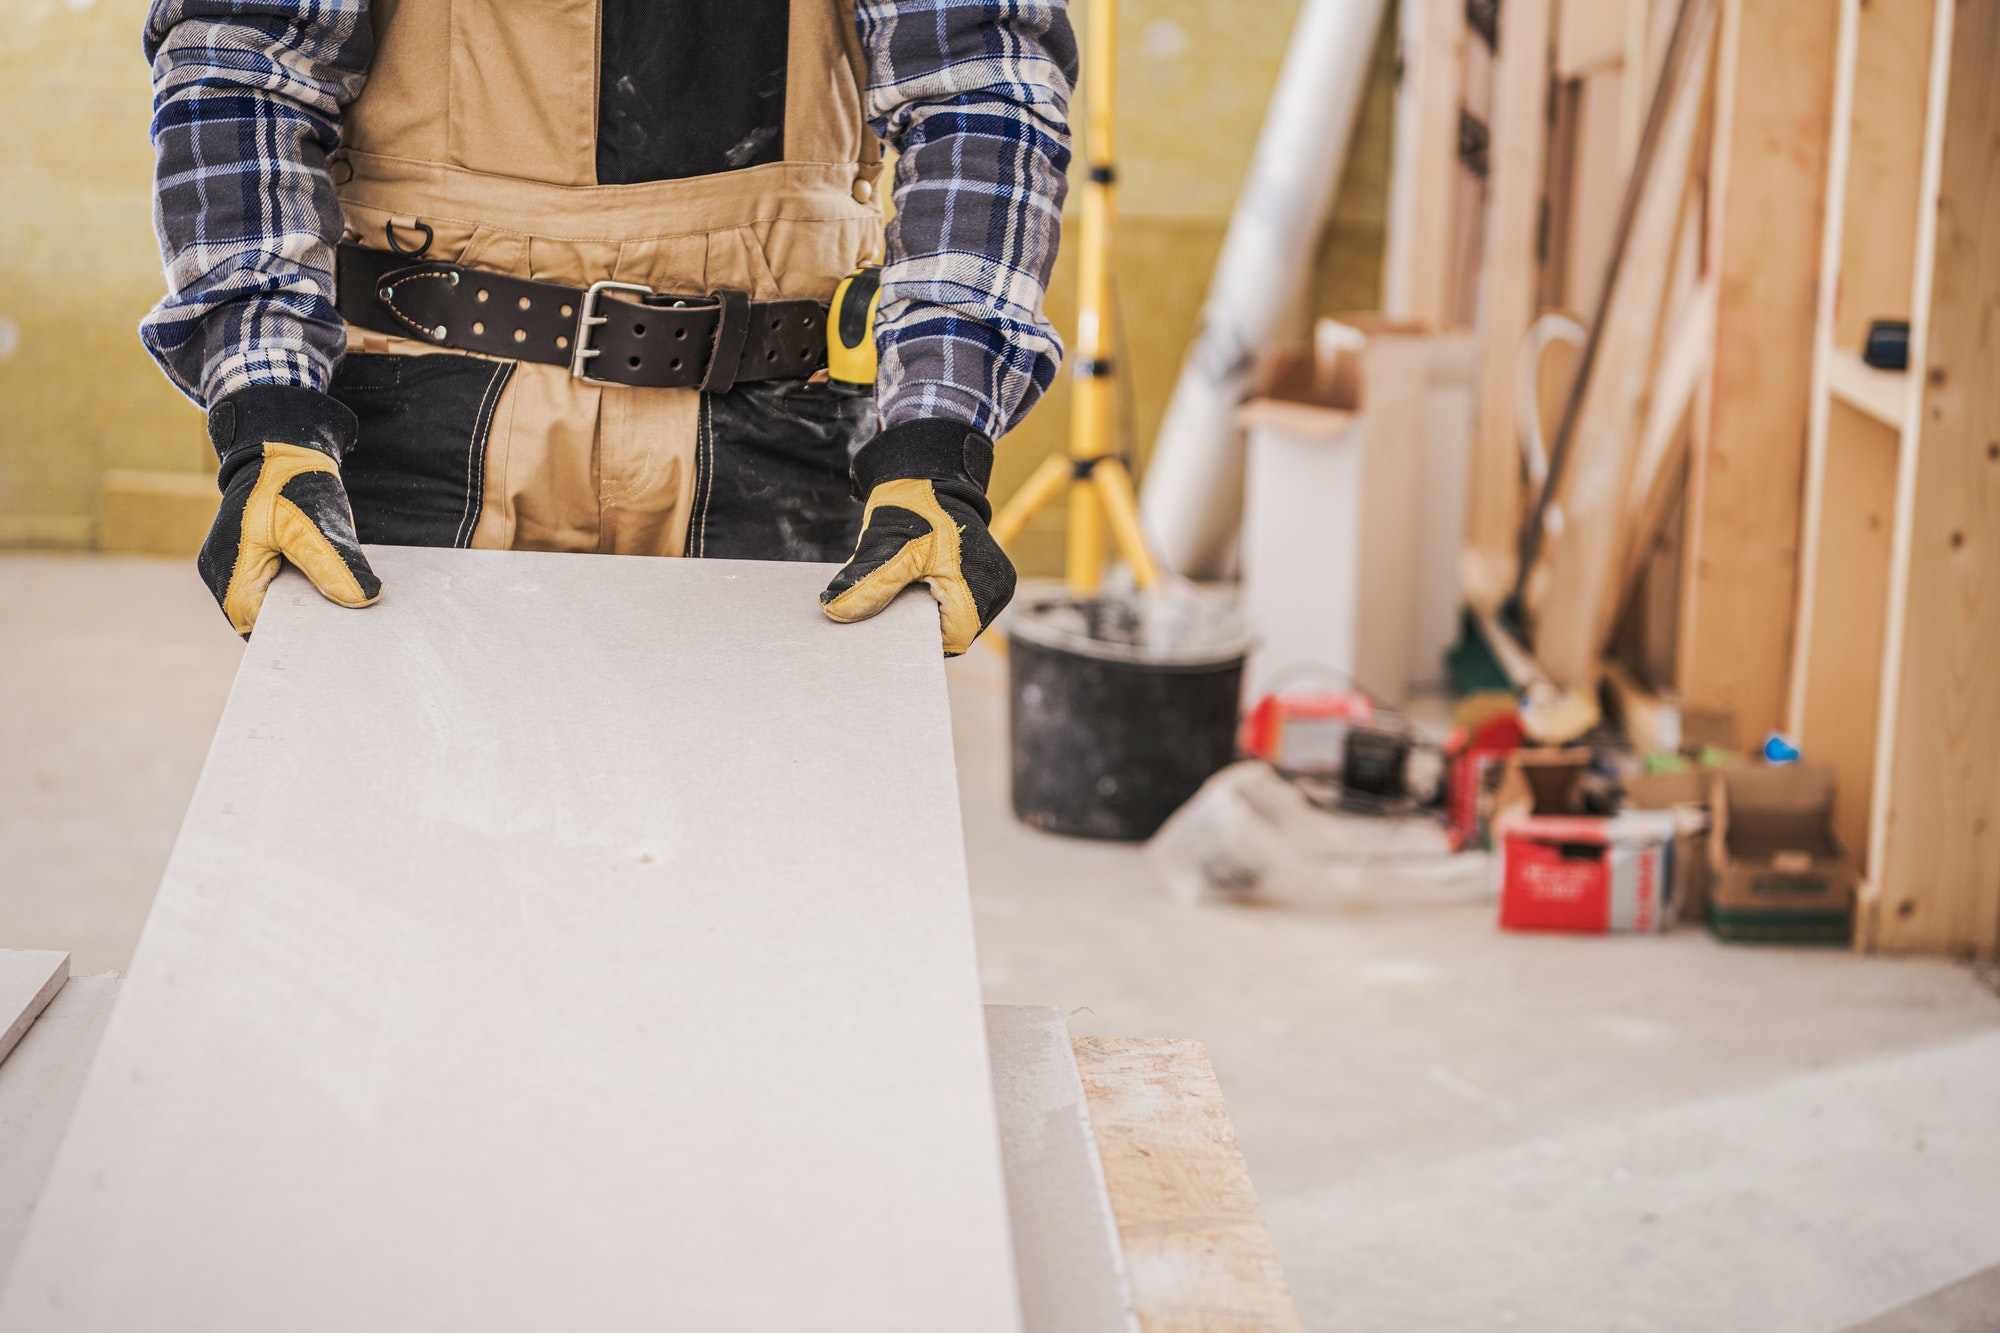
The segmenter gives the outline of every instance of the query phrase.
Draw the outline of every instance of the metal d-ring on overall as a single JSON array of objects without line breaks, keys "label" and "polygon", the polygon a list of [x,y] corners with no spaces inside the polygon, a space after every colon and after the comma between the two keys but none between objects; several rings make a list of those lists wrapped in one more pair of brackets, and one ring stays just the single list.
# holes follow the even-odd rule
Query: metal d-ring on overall
[{"label": "metal d-ring on overall", "polygon": [[419,220],[412,219],[410,224],[423,233],[422,245],[413,250],[405,249],[398,240],[395,232],[396,220],[392,218],[384,223],[385,237],[389,248],[399,256],[412,259],[420,259],[428,252],[434,240],[434,230]]}]

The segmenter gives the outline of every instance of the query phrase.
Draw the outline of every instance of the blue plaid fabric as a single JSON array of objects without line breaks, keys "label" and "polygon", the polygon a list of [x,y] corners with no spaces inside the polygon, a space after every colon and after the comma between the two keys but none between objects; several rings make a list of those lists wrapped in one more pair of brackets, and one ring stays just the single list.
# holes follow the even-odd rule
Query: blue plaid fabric
[{"label": "blue plaid fabric", "polygon": [[[1056,251],[1070,154],[1066,116],[1078,58],[1064,0],[856,0],[857,23],[870,70],[865,109],[874,130],[899,152],[877,331],[881,362],[876,395],[885,424],[938,417],[960,420],[997,437],[1021,419],[1051,383],[1063,348],[1042,307]],[[144,36],[155,89],[156,221],[169,293],[141,324],[141,338],[172,382],[202,405],[250,384],[285,384],[324,389],[345,347],[344,326],[332,303],[334,251],[343,223],[328,171],[345,108],[362,90],[373,51],[367,0],[153,0]]]}]

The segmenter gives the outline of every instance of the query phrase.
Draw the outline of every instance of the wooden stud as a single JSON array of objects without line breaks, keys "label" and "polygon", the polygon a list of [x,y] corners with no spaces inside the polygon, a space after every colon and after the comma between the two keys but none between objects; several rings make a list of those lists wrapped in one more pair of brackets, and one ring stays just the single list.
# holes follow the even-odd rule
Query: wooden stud
[{"label": "wooden stud", "polygon": [[1521,473],[1517,426],[1517,363],[1523,340],[1536,317],[1544,164],[1547,146],[1550,51],[1553,0],[1512,0],[1500,9],[1497,95],[1492,130],[1485,255],[1481,266],[1479,403],[1471,464],[1466,545],[1475,558],[1492,567],[1491,576],[1468,582],[1491,591],[1485,609],[1513,582],[1514,541],[1521,518]]},{"label": "wooden stud", "polygon": [[1898,431],[1908,413],[1911,379],[1907,372],[1884,370],[1867,365],[1856,352],[1835,346],[1826,351],[1826,392],[1832,398]]},{"label": "wooden stud", "polygon": [[1570,194],[1563,204],[1568,216],[1563,249],[1551,259],[1563,267],[1558,307],[1584,315],[1598,307],[1616,239],[1616,229],[1629,163],[1620,160],[1622,90],[1625,79],[1621,66],[1598,69],[1577,80]]},{"label": "wooden stud", "polygon": [[1403,72],[1398,97],[1383,306],[1391,317],[1442,327],[1449,323],[1454,306],[1451,288],[1454,252],[1459,130],[1467,39],[1463,0],[1402,0],[1401,13]]},{"label": "wooden stud", "polygon": [[1834,764],[1838,779],[1835,827],[1852,855],[1867,858],[1880,708],[1899,453],[1911,407],[1910,375],[1867,367],[1857,351],[1866,321],[1853,318],[1857,309],[1889,314],[1910,312],[1919,220],[1918,200],[1924,135],[1934,0],[1842,0],[1817,314],[1815,383],[1811,406],[1794,646],[1786,727],[1806,750]]},{"label": "wooden stud", "polygon": [[1736,744],[1749,747],[1784,721],[1791,652],[1819,262],[1812,239],[1821,235],[1837,32],[1837,0],[1725,0],[1716,108],[1709,246],[1720,284],[1707,416],[1697,434],[1691,483],[1677,684],[1691,711],[1731,714]]},{"label": "wooden stud", "polygon": [[[1556,41],[1555,56],[1557,69],[1564,77],[1578,77],[1594,68],[1620,66],[1626,54],[1627,5],[1620,0],[1570,0],[1563,4],[1555,30]],[[1502,22],[1506,22],[1507,6],[1502,6]]]},{"label": "wooden stud", "polygon": [[1582,380],[1573,391],[1555,452],[1566,456],[1553,479],[1552,510],[1561,519],[1544,524],[1538,568],[1528,590],[1537,657],[1559,683],[1582,687],[1593,682],[1621,586],[1619,556],[1626,526],[1626,498],[1642,435],[1647,389],[1657,362],[1673,259],[1684,219],[1688,185],[1708,99],[1713,48],[1714,6],[1696,0],[1686,15],[1685,58],[1668,77],[1655,111],[1657,136],[1642,157],[1636,189],[1627,199],[1624,235],[1587,353]]},{"label": "wooden stud", "polygon": [[[1881,941],[1883,886],[1899,714],[1896,706],[1902,669],[1917,472],[1922,437],[1923,398],[1919,388],[1911,388],[1901,424],[1884,634],[1872,780],[1869,797],[1867,855],[1860,902],[1857,906],[1855,942],[1857,949],[1874,949]],[[1944,132],[1956,0],[1934,0],[1921,146],[1918,196],[1921,203],[1911,293],[1911,328],[1908,365],[1927,365],[1938,241],[1937,208],[1942,189]]]},{"label": "wooden stud", "polygon": [[2000,65],[2000,0],[1941,0],[1937,45],[1949,55],[1934,64],[1932,98],[1937,209],[1934,243],[1920,249],[1918,294],[1928,294],[1927,330],[1911,351],[1923,377],[1918,438],[1904,447],[1905,510],[1898,517],[1889,626],[1891,653],[1875,800],[1871,878],[1880,891],[1873,943],[1881,947],[2000,955],[2000,674],[2000,449],[2000,268],[2000,88],[1991,75]]},{"label": "wooden stud", "polygon": [[1840,403],[1830,411],[1822,469],[1821,518],[1812,577],[1826,592],[1825,603],[1801,629],[1810,666],[1793,726],[1796,739],[1813,757],[1833,763],[1837,778],[1835,828],[1851,855],[1866,858],[1869,802],[1872,789],[1897,483],[1898,432]]},{"label": "wooden stud", "polygon": [[1912,308],[1911,283],[1920,213],[1919,192],[1922,154],[1912,149],[1923,141],[1934,0],[1856,0],[1853,81],[1847,106],[1849,139],[1831,335],[1834,348],[1858,352],[1871,319],[1908,318]]}]

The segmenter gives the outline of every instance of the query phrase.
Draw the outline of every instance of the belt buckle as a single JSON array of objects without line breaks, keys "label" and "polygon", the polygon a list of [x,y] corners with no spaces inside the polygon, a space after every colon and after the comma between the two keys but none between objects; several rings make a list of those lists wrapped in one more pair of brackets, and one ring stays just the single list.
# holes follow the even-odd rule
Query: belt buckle
[{"label": "belt buckle", "polygon": [[642,285],[608,280],[593,282],[583,295],[579,308],[577,322],[572,338],[572,355],[569,372],[576,378],[592,384],[613,384],[617,382],[597,378],[587,373],[589,360],[600,355],[602,350],[590,346],[590,330],[608,322],[609,317],[596,314],[600,296],[604,291],[623,291],[648,297],[656,295],[654,289]]}]

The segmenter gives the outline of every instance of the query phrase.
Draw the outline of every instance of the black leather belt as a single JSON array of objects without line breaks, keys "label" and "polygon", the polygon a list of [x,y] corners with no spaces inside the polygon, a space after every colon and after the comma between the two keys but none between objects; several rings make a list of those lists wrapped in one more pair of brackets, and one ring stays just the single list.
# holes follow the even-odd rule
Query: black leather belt
[{"label": "black leather belt", "polygon": [[665,295],[635,284],[601,281],[585,289],[527,280],[345,243],[338,250],[336,307],[350,325],[454,349],[558,366],[589,382],[656,388],[698,388],[720,394],[737,382],[810,377],[826,364],[826,304],[807,300],[753,302],[745,292],[719,291],[703,296]]}]

